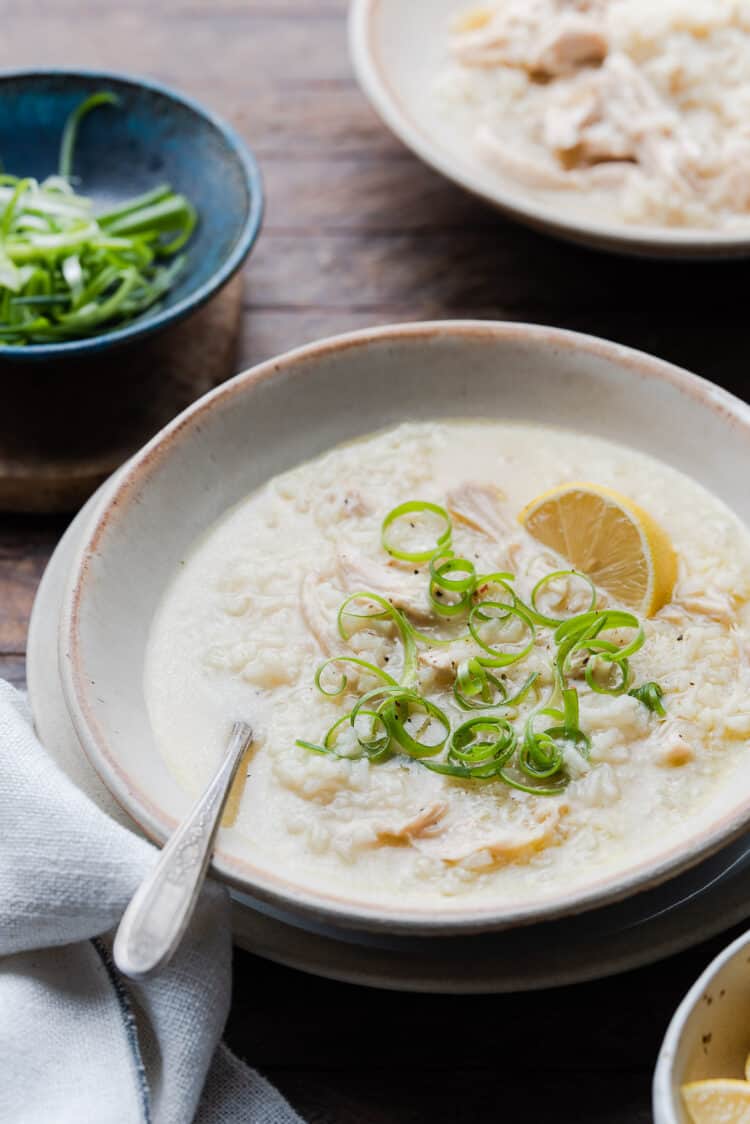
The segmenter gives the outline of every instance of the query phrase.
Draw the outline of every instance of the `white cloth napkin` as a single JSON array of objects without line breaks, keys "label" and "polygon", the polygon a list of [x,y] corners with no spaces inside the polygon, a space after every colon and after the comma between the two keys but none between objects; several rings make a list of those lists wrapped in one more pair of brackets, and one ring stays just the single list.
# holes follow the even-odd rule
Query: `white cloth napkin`
[{"label": "white cloth napkin", "polygon": [[154,980],[136,984],[119,976],[111,960],[109,937],[132,894],[157,855],[153,846],[109,817],[62,773],[35,738],[24,697],[0,680],[0,1123],[7,1124],[184,1124],[301,1124],[300,1118],[270,1084],[218,1043],[229,1008],[231,987],[231,947],[228,894],[220,885],[207,883],[185,940],[170,967]]}]

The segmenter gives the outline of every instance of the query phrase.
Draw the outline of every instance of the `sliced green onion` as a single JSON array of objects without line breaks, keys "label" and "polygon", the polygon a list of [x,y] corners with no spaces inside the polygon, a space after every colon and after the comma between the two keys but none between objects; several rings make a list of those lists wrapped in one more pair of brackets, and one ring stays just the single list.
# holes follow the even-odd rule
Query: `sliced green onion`
[{"label": "sliced green onion", "polygon": [[48,343],[101,334],[119,324],[134,323],[157,308],[162,298],[174,285],[185,265],[184,257],[176,255],[192,235],[198,218],[190,201],[164,184],[95,216],[90,199],[76,195],[70,183],[78,128],[86,115],[100,106],[118,104],[116,95],[103,90],[84,100],[69,116],[62,134],[58,173],[39,183],[34,179],[0,175],[0,346]]},{"label": "sliced green onion", "polygon": [[[616,646],[612,645],[612,654],[601,651],[594,651],[586,664],[584,674],[586,682],[591,689],[596,693],[616,696],[625,693],[630,680],[629,662],[627,658],[620,655]],[[597,669],[602,663],[610,665],[607,670],[610,677],[615,676],[614,682],[601,683],[596,680],[595,675]]]},{"label": "sliced green onion", "polygon": [[[500,667],[509,666],[526,657],[533,648],[536,634],[534,623],[522,608],[495,601],[482,601],[471,610],[468,621],[468,629],[473,639],[486,655],[479,657],[483,665],[491,667]],[[508,621],[512,618],[520,620],[529,634],[529,640],[523,647],[510,650],[499,650],[483,639],[479,631],[481,626],[477,624],[477,620],[484,623]],[[497,615],[488,615],[488,610],[498,610]]]},{"label": "sliced green onion", "polygon": [[515,577],[512,573],[506,572],[494,572],[488,574],[478,575],[476,581],[475,596],[477,596],[488,587],[494,585],[498,585],[506,592],[510,595],[509,605],[519,606],[528,612],[511,587],[508,583],[514,581]]},{"label": "sliced green onion", "polygon": [[662,717],[666,717],[666,711],[662,701],[664,692],[661,686],[657,682],[650,681],[628,691],[628,694],[642,703],[650,711],[657,714]]},{"label": "sliced green onion", "polygon": [[546,731],[537,731],[534,727],[534,719],[546,713],[542,711],[531,715],[526,722],[523,741],[518,758],[518,766],[525,774],[533,779],[545,780],[559,773],[564,763],[563,751],[557,740]]},{"label": "sliced green onion", "polygon": [[[366,757],[375,764],[390,757],[390,745],[391,739],[381,717],[376,711],[360,708],[357,717],[368,717],[372,719],[371,734],[366,737],[358,732],[349,714],[345,714],[335,721],[326,734],[321,745],[297,738],[295,745],[317,753],[338,757],[343,760],[356,760]],[[355,736],[360,749],[359,753],[341,753],[336,748],[339,735],[347,722],[354,728]],[[376,736],[374,732],[378,723],[383,727],[383,733]]]},{"label": "sliced green onion", "polygon": [[512,696],[507,698],[503,705],[506,707],[512,707],[516,706],[525,700],[529,693],[534,687],[539,676],[539,672],[532,672],[516,693]]},{"label": "sliced green onion", "polygon": [[488,671],[475,656],[459,663],[453,689],[454,699],[463,710],[484,709],[495,706],[504,705],[507,699],[507,691],[502,681]]},{"label": "sliced green onion", "polygon": [[[439,706],[416,693],[407,691],[389,698],[379,707],[378,711],[391,737],[408,756],[415,758],[429,757],[438,754],[443,747],[450,733],[450,721]],[[434,719],[442,733],[438,740],[423,741],[419,737],[432,727]],[[407,729],[406,724],[421,713],[422,721],[416,732],[417,737]]]},{"label": "sliced green onion", "polygon": [[[352,638],[351,620],[394,625],[404,648],[401,683],[376,665],[354,656],[332,657],[317,668],[315,683],[329,698],[341,696],[349,684],[344,671],[334,687],[324,687],[322,677],[329,666],[351,664],[380,682],[362,694],[349,713],[338,718],[320,744],[300,740],[296,743],[317,752],[352,758],[354,754],[337,752],[337,743],[347,722],[353,728],[361,755],[376,763],[399,751],[433,772],[460,780],[497,781],[534,796],[559,796],[571,781],[565,760],[572,749],[588,760],[592,742],[580,725],[578,691],[567,683],[574,657],[583,657],[583,674],[590,691],[614,695],[623,694],[630,682],[629,658],[646,642],[643,628],[635,614],[619,609],[596,610],[596,588],[587,576],[572,569],[547,574],[532,587],[529,606],[513,591],[514,574],[501,571],[478,576],[473,560],[455,555],[451,548],[452,524],[444,507],[423,501],[410,501],[389,511],[382,524],[383,549],[402,562],[429,563],[428,594],[437,623],[467,613],[467,634],[445,638],[420,631],[384,597],[367,590],[348,595],[338,611],[338,630],[344,642]],[[454,700],[462,711],[481,711],[452,728],[447,713],[417,690],[417,644],[444,645],[462,641],[480,650],[459,661],[452,688]],[[538,697],[540,672],[531,672],[512,696],[496,669],[520,662],[535,648],[538,627],[551,630],[554,643],[554,682],[545,704],[526,714],[521,741],[510,717],[495,712],[519,707],[533,689]],[[582,581],[589,589],[589,608],[561,619],[541,611],[538,601],[552,582]],[[392,542],[391,530],[398,521],[424,513],[440,518],[440,528],[432,548],[407,551]],[[661,686],[647,682],[628,692],[657,714],[664,715]],[[521,639],[507,638],[512,626],[522,628]],[[633,633],[623,639],[621,630]]]},{"label": "sliced green onion", "polygon": [[544,576],[536,583],[531,592],[530,599],[530,610],[536,623],[554,627],[572,618],[555,618],[541,612],[537,604],[537,598],[547,585],[555,581],[574,578],[581,580],[589,586],[590,592],[590,603],[587,612],[595,609],[597,595],[595,585],[587,576],[575,570],[558,570]]},{"label": "sliced green onion", "polygon": [[567,779],[563,782],[557,785],[531,784],[514,774],[508,769],[501,769],[498,776],[505,784],[517,790],[537,796],[543,796],[552,797],[562,795],[567,787]]},{"label": "sliced green onion", "polygon": [[348,677],[342,672],[338,686],[332,690],[327,690],[322,684],[322,676],[327,669],[335,664],[352,664],[362,669],[372,676],[380,679],[388,685],[397,686],[397,681],[380,668],[373,664],[356,657],[342,656],[336,656],[327,660],[317,668],[314,679],[316,688],[323,694],[329,697],[337,697],[344,692],[348,684]]},{"label": "sliced green onion", "polygon": [[[512,755],[516,746],[516,734],[510,722],[506,718],[477,716],[469,719],[454,730],[451,736],[448,756],[453,760],[471,767],[485,767],[491,764],[495,769],[506,762]],[[482,738],[482,733],[491,737]]]},{"label": "sliced green onion", "polygon": [[114,93],[107,91],[103,91],[92,94],[88,97],[71,112],[64,127],[61,141],[58,171],[60,177],[68,180],[72,177],[74,149],[80,124],[84,117],[95,108],[104,105],[119,105],[119,98]]},{"label": "sliced green onion", "polygon": [[[408,501],[392,509],[383,520],[381,531],[381,540],[383,548],[394,558],[418,564],[428,562],[436,555],[450,548],[452,536],[452,522],[446,510],[439,505],[425,501]],[[388,533],[396,522],[410,515],[429,513],[438,517],[444,526],[438,535],[434,547],[413,551],[406,551],[393,545],[389,540]]]},{"label": "sliced green onion", "polygon": [[[337,620],[338,629],[343,640],[349,640],[351,636],[344,626],[344,617],[349,616],[362,620],[391,620],[397,629],[403,646],[403,663],[401,679],[401,686],[412,687],[416,683],[417,673],[417,652],[413,629],[404,615],[382,596],[372,592],[360,591],[349,596],[340,607]],[[379,607],[375,612],[355,613],[348,607],[357,600],[368,600]]]},{"label": "sliced green onion", "polygon": [[[570,661],[575,653],[583,652],[595,660],[594,667],[589,671],[588,662],[584,673],[588,685],[598,693],[621,694],[627,687],[629,676],[628,658],[642,647],[645,637],[643,629],[635,614],[619,610],[588,611],[568,619],[556,628],[554,638],[558,646],[556,661],[559,683],[564,685],[568,672]],[[620,678],[612,685],[604,685],[595,681],[594,672],[596,660],[619,665]],[[634,630],[635,634],[631,641],[622,645],[603,639],[603,633],[624,628]]]},{"label": "sliced green onion", "polygon": [[[450,617],[462,614],[470,609],[476,584],[476,574],[474,564],[468,559],[456,557],[451,553],[434,556],[430,563],[429,599],[434,610],[439,616]],[[452,600],[446,599],[446,593]]]},{"label": "sliced green onion", "polygon": [[294,744],[309,751],[324,755],[330,752],[322,745],[301,739],[296,739]]}]

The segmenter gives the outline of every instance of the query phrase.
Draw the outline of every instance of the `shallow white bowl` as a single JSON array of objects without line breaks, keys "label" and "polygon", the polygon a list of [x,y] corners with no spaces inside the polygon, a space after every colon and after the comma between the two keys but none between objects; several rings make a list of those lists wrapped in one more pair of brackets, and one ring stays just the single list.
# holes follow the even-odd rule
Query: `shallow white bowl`
[{"label": "shallow white bowl", "polygon": [[[68,706],[81,743],[113,794],[151,837],[162,841],[190,804],[157,752],[144,701],[142,678],[145,647],[153,614],[168,582],[193,543],[234,503],[272,476],[341,442],[406,419],[476,416],[552,424],[613,439],[655,455],[694,476],[750,522],[750,494],[745,484],[750,455],[750,408],[719,389],[668,364],[605,341],[548,328],[486,322],[442,322],[368,330],[315,344],[258,366],[217,389],[181,415],[125,467],[79,547],[61,625],[61,673]],[[215,858],[215,873],[255,897],[344,926],[420,933],[480,931],[566,915],[622,898],[686,868],[738,835],[750,820],[750,761],[747,778],[691,820],[688,841],[665,840],[663,850],[651,859],[571,892],[553,888],[549,896],[482,908],[456,900],[444,910],[410,907],[383,909],[305,889],[249,862],[231,831],[222,832]]]},{"label": "shallow white bowl", "polygon": [[716,957],[688,992],[672,1019],[659,1054],[653,1082],[653,1108],[655,1124],[692,1124],[683,1104],[680,1090],[683,1083],[709,1078],[724,1077],[743,1078],[745,1063],[750,1047],[750,933],[745,933]]},{"label": "shallow white bowl", "polygon": [[601,249],[655,257],[678,258],[717,258],[750,255],[750,234],[702,229],[637,226],[614,220],[610,222],[597,221],[586,214],[585,206],[573,217],[562,201],[550,201],[550,193],[541,193],[488,166],[472,150],[467,138],[446,116],[432,93],[435,79],[446,61],[446,41],[451,18],[471,6],[467,0],[351,0],[349,14],[350,54],[360,85],[383,121],[403,143],[437,171],[518,220],[549,233]]}]

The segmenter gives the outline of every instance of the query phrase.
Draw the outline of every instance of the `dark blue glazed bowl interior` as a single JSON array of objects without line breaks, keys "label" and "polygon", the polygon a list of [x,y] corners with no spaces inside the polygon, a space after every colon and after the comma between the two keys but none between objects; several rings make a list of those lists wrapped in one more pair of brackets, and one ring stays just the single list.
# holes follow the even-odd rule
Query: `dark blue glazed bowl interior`
[{"label": "dark blue glazed bowl interior", "polygon": [[74,170],[76,190],[105,207],[165,182],[191,199],[197,210],[200,222],[186,248],[187,260],[185,271],[157,309],[135,322],[88,339],[0,349],[1,359],[44,358],[96,351],[155,331],[190,313],[218,290],[243,263],[259,230],[263,208],[262,185],[255,159],[232,130],[196,103],[147,80],[103,73],[54,71],[0,74],[0,161],[3,172],[40,179],[57,172],[61,134],[69,113],[93,92],[106,89],[118,95],[120,105],[95,108],[81,123],[75,150]]}]

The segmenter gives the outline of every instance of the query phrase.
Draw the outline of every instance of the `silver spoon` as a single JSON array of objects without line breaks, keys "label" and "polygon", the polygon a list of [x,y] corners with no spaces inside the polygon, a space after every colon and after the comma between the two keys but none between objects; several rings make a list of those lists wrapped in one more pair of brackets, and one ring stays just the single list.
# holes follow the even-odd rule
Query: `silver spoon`
[{"label": "silver spoon", "polygon": [[140,979],[157,973],[168,963],[180,943],[198,898],[213,849],[213,844],[223,810],[233,781],[243,757],[253,740],[253,731],[247,723],[237,721],[234,725],[224,758],[215,776],[186,819],[176,830],[162,850],[157,863],[136,891],[121,920],[113,946],[114,961],[120,971],[131,978]]}]

